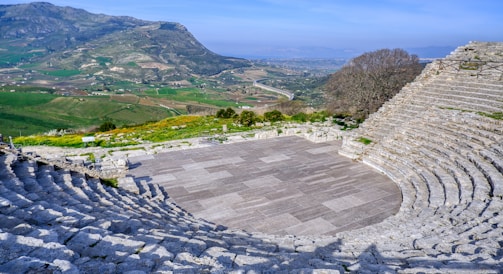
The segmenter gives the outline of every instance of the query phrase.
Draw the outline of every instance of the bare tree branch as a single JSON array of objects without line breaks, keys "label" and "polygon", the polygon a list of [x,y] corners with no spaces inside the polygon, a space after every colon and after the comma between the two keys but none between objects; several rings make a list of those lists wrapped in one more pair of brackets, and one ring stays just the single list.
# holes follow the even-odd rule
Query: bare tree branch
[{"label": "bare tree branch", "polygon": [[333,74],[326,85],[327,95],[327,107],[331,112],[348,114],[358,118],[365,118],[371,113],[375,112],[382,104],[396,95],[405,84],[413,80],[421,71],[422,67],[416,55],[409,55],[404,49],[382,49],[380,50],[366,53],[351,60],[340,70]]}]

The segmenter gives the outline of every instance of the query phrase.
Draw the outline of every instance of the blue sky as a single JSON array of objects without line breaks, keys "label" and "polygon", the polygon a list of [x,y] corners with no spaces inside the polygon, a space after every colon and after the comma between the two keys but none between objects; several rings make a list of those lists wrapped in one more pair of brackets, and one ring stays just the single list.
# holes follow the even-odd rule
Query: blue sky
[{"label": "blue sky", "polygon": [[[361,52],[386,48],[402,48],[407,49],[433,46],[454,48],[472,41],[503,41],[503,1],[499,0],[384,0],[208,0],[91,0],[81,1],[59,0],[48,0],[54,5],[82,8],[93,13],[102,13],[112,15],[126,15],[146,20],[178,22],[186,26],[195,37],[211,50],[220,54],[245,57],[264,54],[292,56],[306,54],[327,54],[331,52]],[[0,4],[28,3],[32,1],[22,1],[0,0]]]}]

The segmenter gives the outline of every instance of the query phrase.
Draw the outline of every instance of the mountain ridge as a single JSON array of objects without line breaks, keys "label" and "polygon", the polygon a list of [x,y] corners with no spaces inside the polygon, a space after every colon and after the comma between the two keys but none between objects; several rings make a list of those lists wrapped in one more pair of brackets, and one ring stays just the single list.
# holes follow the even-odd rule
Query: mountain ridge
[{"label": "mountain ridge", "polygon": [[226,70],[250,66],[249,60],[218,55],[205,47],[181,23],[162,21],[148,21],[126,16],[114,16],[90,13],[82,9],[56,6],[46,2],[35,2],[30,4],[0,5],[0,68],[26,68],[42,74],[47,71],[58,70],[76,71],[80,75],[67,80],[72,81],[78,80],[88,84],[113,80],[126,80],[143,83],[171,81],[186,79],[193,75],[214,75]]}]

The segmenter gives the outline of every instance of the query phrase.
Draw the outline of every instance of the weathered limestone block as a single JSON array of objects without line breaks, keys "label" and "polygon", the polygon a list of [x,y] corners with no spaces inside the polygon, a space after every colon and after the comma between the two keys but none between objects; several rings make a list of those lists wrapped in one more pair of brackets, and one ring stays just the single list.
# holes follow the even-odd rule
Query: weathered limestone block
[{"label": "weathered limestone block", "polygon": [[43,269],[47,273],[53,273],[61,271],[58,266],[53,265],[47,261],[34,257],[29,257],[24,255],[20,255],[20,256],[13,258],[4,264],[0,264],[0,273],[37,273]]},{"label": "weathered limestone block", "polygon": [[51,262],[55,260],[72,261],[81,257],[73,251],[69,249],[65,246],[56,242],[51,242],[49,243],[45,243],[42,247],[38,248],[30,253],[30,256],[38,258],[43,258],[46,260]]},{"label": "weathered limestone block", "polygon": [[190,253],[196,255],[194,256],[199,256],[205,249],[206,251],[207,246],[205,242],[197,239],[189,239],[191,240],[187,241],[183,247],[183,250]]},{"label": "weathered limestone block", "polygon": [[85,257],[74,262],[74,264],[78,267],[82,274],[83,273],[99,273],[108,274],[117,273],[117,263],[107,262],[100,258],[94,258],[92,259],[88,257]]},{"label": "weathered limestone block", "polygon": [[68,241],[67,246],[70,249],[76,252],[82,256],[88,256],[89,252],[90,252],[90,248],[95,247],[99,241],[101,241],[103,238],[100,234],[84,232],[85,231],[81,231],[78,233]]},{"label": "weathered limestone block", "polygon": [[79,274],[80,272],[78,268],[73,264],[69,261],[58,259],[57,259],[52,262],[52,264],[56,267],[57,267],[60,272],[66,274]]},{"label": "weathered limestone block", "polygon": [[45,242],[58,242],[59,235],[54,231],[53,230],[43,229],[42,229],[39,228],[34,230],[29,234],[26,236],[43,240]]},{"label": "weathered limestone block", "polygon": [[0,265],[7,263],[10,261],[23,256],[44,245],[44,243],[42,240],[30,237],[19,236],[7,233],[0,233]]},{"label": "weathered limestone block", "polygon": [[147,259],[142,258],[137,254],[133,254],[128,257],[122,262],[118,265],[117,269],[119,273],[131,273],[129,274],[138,273],[151,273],[156,264],[154,261]]},{"label": "weathered limestone block", "polygon": [[216,266],[219,267],[214,258],[204,257],[200,258],[188,252],[182,252],[177,254],[177,255],[173,261],[174,265],[174,270],[179,269],[182,265],[182,269],[189,265],[192,269],[196,269],[201,272],[205,272],[209,271]]},{"label": "weathered limestone block", "polygon": [[86,255],[92,257],[100,257],[105,258],[109,261],[116,262],[121,262],[125,260],[128,256],[132,254],[139,253],[145,244],[144,242],[130,239],[122,237],[107,235],[100,240],[97,244],[92,244],[86,251]]},{"label": "weathered limestone block", "polygon": [[159,262],[167,260],[171,260],[175,257],[173,253],[168,251],[164,246],[157,244],[148,244],[143,247],[139,253],[141,259],[147,259],[155,262]]},{"label": "weathered limestone block", "polygon": [[274,257],[262,257],[238,254],[235,259],[234,262],[237,268],[245,270],[252,270],[260,272],[262,271],[266,271],[270,269],[276,264],[278,263]]},{"label": "weathered limestone block", "polygon": [[237,255],[234,253],[230,252],[226,249],[221,247],[210,247],[202,253],[200,257],[208,257],[216,259],[219,264],[228,269],[232,268],[234,260],[235,259]]},{"label": "weathered limestone block", "polygon": [[140,194],[140,190],[132,177],[123,177],[118,179],[119,183],[119,187],[128,191],[134,194]]}]

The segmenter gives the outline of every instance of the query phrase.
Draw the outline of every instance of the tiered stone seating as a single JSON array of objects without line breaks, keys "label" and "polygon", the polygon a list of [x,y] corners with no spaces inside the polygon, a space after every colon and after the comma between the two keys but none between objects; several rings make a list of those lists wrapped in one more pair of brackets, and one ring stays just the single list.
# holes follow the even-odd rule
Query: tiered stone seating
[{"label": "tiered stone seating", "polygon": [[[402,211],[396,216],[406,223],[414,222],[421,223],[423,219],[435,223],[441,220],[450,220],[433,229],[419,230],[422,238],[415,241],[414,247],[431,251],[441,252],[434,256],[439,259],[451,252],[467,255],[467,258],[473,258],[483,250],[488,249],[483,258],[501,265],[501,257],[498,252],[502,238],[500,211],[503,207],[502,199],[503,175],[501,150],[495,149],[503,144],[503,121],[485,117],[478,114],[480,112],[490,113],[503,111],[503,81],[495,81],[495,74],[499,73],[492,70],[488,81],[483,73],[476,75],[451,68],[445,73],[437,68],[438,61],[431,64],[418,79],[423,85],[410,85],[404,89],[411,95],[397,104],[396,100],[392,100],[384,105],[380,110],[369,118],[368,124],[353,132],[352,140],[346,140],[340,153],[357,158],[389,175],[401,187],[404,198],[403,207],[412,205],[409,211]],[[477,48],[476,53],[488,64],[493,61],[481,53],[493,45],[484,43],[472,43],[455,51],[447,60],[457,60],[461,58],[475,58],[463,49],[467,48]],[[352,145],[360,137],[370,138],[373,142],[369,145]],[[413,112],[402,112],[398,119],[390,119],[398,109],[405,109],[412,105]],[[419,212],[428,209],[434,210],[434,214],[423,218]],[[391,120],[398,125],[391,128],[387,126]],[[439,241],[430,241],[427,234]],[[497,44],[497,50],[503,49],[501,44]],[[409,220],[402,216],[404,214],[409,214]],[[485,239],[479,242],[479,236]],[[405,188],[406,184],[414,187]],[[394,229],[395,234],[401,229]]]},{"label": "tiered stone seating", "polygon": [[[477,114],[481,112],[503,111],[497,101],[503,89],[503,83],[495,77],[497,71],[489,70],[476,73],[456,70],[454,66],[439,69],[439,61],[429,65],[420,76],[374,114],[358,129],[351,132],[345,139],[341,153],[362,161],[389,176],[402,189],[403,201],[399,212],[380,223],[355,230],[342,232],[333,237],[303,236],[278,236],[232,230],[195,218],[171,202],[167,193],[158,186],[139,179],[125,178],[128,187],[116,189],[103,185],[99,180],[77,172],[21,158],[9,153],[0,152],[0,273],[49,272],[76,273],[116,272],[145,273],[185,272],[190,273],[230,272],[309,273],[316,269],[342,273],[349,271],[365,273],[444,273],[498,273],[503,267],[503,122]],[[457,50],[444,61],[472,60],[476,56],[487,63],[503,61],[503,43],[472,43]],[[356,140],[361,137],[372,139],[371,145],[364,145]]]}]

